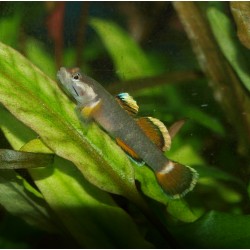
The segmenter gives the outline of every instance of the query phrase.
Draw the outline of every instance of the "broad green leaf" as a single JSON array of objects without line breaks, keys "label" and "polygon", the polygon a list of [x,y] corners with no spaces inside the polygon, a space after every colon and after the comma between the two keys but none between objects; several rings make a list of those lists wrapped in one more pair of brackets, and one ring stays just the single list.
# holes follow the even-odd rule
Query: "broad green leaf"
[{"label": "broad green leaf", "polygon": [[234,29],[233,28],[233,24],[227,16],[216,5],[212,4],[212,6],[208,8],[207,13],[208,18],[214,35],[224,55],[237,73],[242,82],[250,92],[250,77],[248,67],[249,63],[244,56],[244,51],[242,47],[239,42]]},{"label": "broad green leaf", "polygon": [[51,219],[51,213],[48,206],[38,193],[37,191],[33,191],[34,188],[29,185],[26,181],[13,170],[0,170],[0,203],[6,210],[12,214],[20,217],[30,224],[34,225],[42,229],[49,231],[56,231],[58,230],[56,226]]},{"label": "broad green leaf", "polygon": [[5,45],[0,44],[0,102],[13,114],[26,125],[36,132],[46,144],[50,148],[58,155],[71,161],[76,165],[88,180],[104,190],[114,193],[123,195],[137,202],[141,203],[141,198],[138,193],[134,183],[134,174],[133,169],[127,157],[117,145],[111,140],[109,136],[100,129],[97,125],[93,124],[89,125],[88,128],[80,123],[74,111],[74,106],[51,79],[46,76],[33,65],[17,52]]},{"label": "broad green leaf", "polygon": [[171,229],[175,236],[181,239],[180,243],[182,247],[189,248],[250,248],[250,215],[238,215],[223,213],[221,212],[211,211],[201,218],[195,222],[176,227]]},{"label": "broad green leaf", "polygon": [[116,24],[114,22],[103,20],[96,18],[92,18],[90,22],[91,25],[95,30],[101,38],[115,65],[116,70],[119,77],[124,80],[129,80],[129,79],[155,75],[157,73],[157,69],[152,65],[150,61],[142,50],[130,36],[121,28]]},{"label": "broad green leaf", "polygon": [[[122,209],[118,207],[107,193],[97,188],[88,182],[75,167],[73,164],[59,157],[55,157],[54,165],[51,167],[36,169],[30,169],[29,171],[39,189],[42,193],[47,201],[66,227],[80,244],[84,247],[91,248],[147,248],[152,246],[145,241],[139,233],[135,225],[131,219]],[[48,149],[42,144],[40,140],[33,140],[24,146],[21,150],[36,152],[40,152],[49,153]]]},{"label": "broad green leaf", "polygon": [[41,167],[50,166],[52,163],[54,158],[53,154],[48,154],[34,153],[24,152],[6,149],[0,149],[0,169],[24,169]]},{"label": "broad green leaf", "polygon": [[185,202],[184,200],[173,200],[168,197],[160,187],[157,183],[157,181],[153,172],[148,167],[144,166],[138,167],[138,166],[134,169],[136,169],[135,174],[135,178],[140,182],[143,193],[149,197],[167,206],[167,211],[170,215],[179,220],[185,222],[191,222],[197,219],[198,217],[193,213]]},{"label": "broad green leaf", "polygon": [[157,183],[157,181],[155,175],[151,169],[150,169],[146,166],[136,166],[135,169],[135,177],[141,184],[141,188],[144,194],[145,194],[149,197],[154,199],[164,204],[167,204],[169,200],[169,198],[160,187]]},{"label": "broad green leaf", "polygon": [[[19,216],[29,223],[43,229],[53,231],[57,230],[50,220],[50,216],[48,213],[47,205],[42,198],[41,194],[24,179],[13,170],[0,170],[0,194],[0,204],[12,214]],[[1,119],[0,120],[0,126],[8,140],[15,149],[20,149],[21,146],[29,140],[36,137],[35,133],[19,121],[4,108],[0,106]],[[26,162],[21,159],[21,162],[14,162],[15,167],[25,167],[22,163],[35,167],[44,165],[46,162],[42,162],[38,159],[39,162]],[[13,168],[13,163],[7,157],[4,166],[1,162],[0,168],[6,168],[6,165]],[[11,151],[14,155],[27,154],[23,152],[19,152]]]},{"label": "broad green leaf", "polygon": [[11,145],[14,149],[18,150],[26,143],[32,139],[36,138],[37,137],[36,133],[26,126],[21,122],[15,118],[12,114],[1,105],[0,106],[0,118],[1,116],[0,123],[0,127],[2,130],[5,136]]},{"label": "broad green leaf", "polygon": [[199,216],[199,214],[197,214],[193,211],[192,210],[185,201],[186,200],[170,200],[167,206],[167,210],[169,214],[173,216],[174,218],[187,223],[193,222],[197,220]]}]

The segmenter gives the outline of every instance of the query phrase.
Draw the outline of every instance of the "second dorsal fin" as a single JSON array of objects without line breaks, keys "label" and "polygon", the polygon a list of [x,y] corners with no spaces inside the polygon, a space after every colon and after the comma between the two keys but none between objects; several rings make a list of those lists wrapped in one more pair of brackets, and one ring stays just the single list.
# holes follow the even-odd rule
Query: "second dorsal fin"
[{"label": "second dorsal fin", "polygon": [[135,116],[138,112],[139,108],[135,100],[127,93],[121,93],[116,96],[116,99],[122,108],[127,111],[130,115]]},{"label": "second dorsal fin", "polygon": [[150,140],[153,142],[163,151],[169,150],[171,145],[171,138],[167,129],[163,123],[159,120],[155,118],[149,117],[141,117],[136,120],[138,124]]}]

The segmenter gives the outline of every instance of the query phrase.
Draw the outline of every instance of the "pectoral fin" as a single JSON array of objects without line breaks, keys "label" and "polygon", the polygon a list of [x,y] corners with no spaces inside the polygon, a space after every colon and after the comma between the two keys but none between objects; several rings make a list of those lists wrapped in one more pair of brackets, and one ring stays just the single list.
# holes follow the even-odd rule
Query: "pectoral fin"
[{"label": "pectoral fin", "polygon": [[153,142],[163,151],[169,150],[171,145],[171,138],[166,127],[165,126],[161,121],[155,118],[149,117],[143,117],[136,119],[137,123],[151,141]]},{"label": "pectoral fin", "polygon": [[138,113],[139,108],[135,100],[127,93],[120,93],[115,97],[117,101],[122,108],[127,111],[129,115],[134,116]]},{"label": "pectoral fin", "polygon": [[77,108],[80,110],[80,114],[86,119],[89,119],[95,111],[96,111],[100,108],[101,104],[101,100],[98,100],[94,102],[90,105],[87,105],[82,108],[81,107]]}]

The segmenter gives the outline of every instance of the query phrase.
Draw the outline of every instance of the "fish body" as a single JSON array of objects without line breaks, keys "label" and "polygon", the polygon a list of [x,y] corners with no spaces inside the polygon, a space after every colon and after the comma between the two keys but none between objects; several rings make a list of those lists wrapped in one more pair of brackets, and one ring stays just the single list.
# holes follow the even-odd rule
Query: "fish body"
[{"label": "fish body", "polygon": [[191,168],[172,161],[165,157],[161,149],[158,148],[155,143],[151,141],[142,128],[138,124],[133,116],[129,115],[127,111],[123,108],[111,94],[105,90],[103,86],[93,79],[82,73],[77,68],[73,69],[67,69],[62,67],[58,72],[57,76],[64,88],[76,101],[78,105],[77,109],[81,112],[82,116],[87,118],[91,117],[93,119],[114,138],[131,151],[135,152],[155,173],[157,179],[163,190],[172,198],[178,198],[184,195],[189,191],[193,189],[197,179],[197,172]]}]

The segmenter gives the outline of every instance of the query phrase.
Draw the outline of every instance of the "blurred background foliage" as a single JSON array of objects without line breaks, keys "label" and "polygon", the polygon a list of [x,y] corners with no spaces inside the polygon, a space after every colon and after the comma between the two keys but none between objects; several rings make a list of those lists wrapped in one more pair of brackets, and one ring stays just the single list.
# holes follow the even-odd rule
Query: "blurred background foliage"
[{"label": "blurred background foliage", "polygon": [[[140,107],[140,116],[155,116],[169,126],[178,119],[187,118],[186,124],[174,139],[171,150],[166,153],[168,157],[193,167],[199,172],[200,178],[196,188],[181,201],[171,201],[159,195],[159,191],[155,185],[150,186],[151,172],[145,168],[135,169],[135,177],[141,184],[141,189],[146,196],[142,197],[152,212],[150,222],[141,207],[136,206],[124,195],[112,195],[90,186],[87,193],[81,198],[73,195],[81,192],[81,186],[74,185],[72,196],[79,202],[92,204],[93,210],[106,209],[110,213],[108,206],[112,206],[114,213],[122,213],[115,208],[121,208],[132,220],[123,225],[125,218],[111,228],[92,215],[90,210],[72,209],[73,216],[65,222],[66,212],[55,209],[52,196],[39,182],[32,182],[39,176],[47,176],[47,172],[17,170],[17,176],[0,169],[0,204],[0,248],[9,248],[120,247],[174,247],[193,248],[225,247],[233,248],[250,247],[250,205],[249,201],[250,153],[250,101],[249,97],[250,83],[249,67],[250,53],[250,24],[249,20],[250,4],[246,2],[199,2],[110,2],[0,2],[0,41],[18,51],[51,78],[56,81],[56,72],[60,66],[78,66],[87,74],[103,84],[111,93],[128,92],[135,97]],[[27,127],[12,121],[9,112],[1,105],[0,123],[1,131],[0,144],[2,149],[19,149],[27,142],[38,136]],[[74,170],[68,170],[64,167],[73,168],[69,162],[63,164],[61,159],[57,159],[52,167],[63,169],[57,176],[58,186],[62,180],[71,182],[71,179],[63,175],[75,176]],[[27,211],[35,214],[34,219],[43,214],[41,221],[36,222],[27,215]],[[109,231],[109,242],[105,237],[101,239],[101,231]],[[77,182],[86,187],[85,179],[80,175]],[[53,189],[53,180],[48,179],[44,183]],[[112,235],[120,225],[119,232],[125,236]],[[125,233],[130,226],[135,237]],[[17,189],[20,196],[12,194]],[[87,235],[82,237],[78,231]],[[83,217],[77,222],[77,216]],[[30,151],[35,146],[31,143]],[[87,234],[88,227],[92,233]],[[133,240],[126,245],[128,239]],[[102,197],[101,204],[98,197]]]}]

